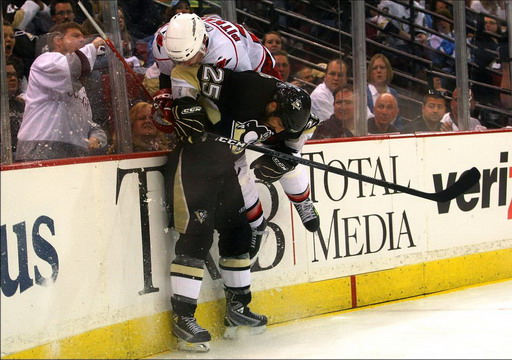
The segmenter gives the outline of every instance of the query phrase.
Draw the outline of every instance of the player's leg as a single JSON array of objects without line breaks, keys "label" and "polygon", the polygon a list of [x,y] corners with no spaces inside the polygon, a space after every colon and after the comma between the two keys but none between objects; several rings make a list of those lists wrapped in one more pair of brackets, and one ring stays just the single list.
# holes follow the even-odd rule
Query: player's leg
[{"label": "player's leg", "polygon": [[252,312],[248,306],[252,299],[250,287],[251,279],[249,250],[252,230],[243,212],[244,202],[241,190],[234,170],[231,177],[226,175],[224,186],[225,191],[218,197],[223,199],[222,204],[217,210],[216,227],[219,233],[219,251],[220,257],[219,266],[221,275],[224,282],[226,298],[226,304],[225,323],[226,327],[225,337],[235,337],[239,327],[250,328],[252,333],[263,332],[267,323],[266,316]]},{"label": "player's leg", "polygon": [[306,170],[301,166],[297,166],[295,169],[283,175],[283,177],[279,180],[282,186],[284,191],[296,209],[300,217],[303,224],[309,232],[315,232],[319,229],[320,223],[319,215],[313,203],[309,197],[310,193],[309,179]]},{"label": "player's leg", "polygon": [[199,295],[204,272],[204,265],[206,257],[213,242],[213,235],[216,209],[218,201],[217,194],[222,182],[222,177],[220,173],[221,165],[215,163],[215,157],[209,158],[203,154],[213,154],[216,147],[206,143],[182,149],[177,161],[176,171],[173,177],[173,226],[180,234],[175,246],[175,252],[176,256],[171,265],[170,272],[172,297],[171,301],[173,312],[173,331],[178,339],[178,349],[196,351],[208,351],[211,338],[209,332],[198,324],[194,316]]},{"label": "player's leg", "polygon": [[251,262],[254,262],[256,259],[262,244],[266,239],[268,235],[268,231],[266,229],[267,223],[263,213],[262,205],[258,194],[254,176],[248,166],[245,153],[244,153],[235,161],[235,170],[237,174],[245,205],[248,222],[252,229],[251,242],[249,252]]},{"label": "player's leg", "polygon": [[183,234],[177,242],[177,247],[180,247],[179,253],[172,263],[170,268],[171,278],[171,288],[173,293],[171,297],[171,303],[173,312],[172,317],[172,322],[173,332],[177,339],[177,347],[182,350],[205,352],[209,350],[209,343],[211,336],[209,332],[198,324],[195,315],[202,281],[204,272],[204,260],[199,257],[204,255],[197,254],[189,250],[195,245],[201,244],[204,245],[204,238],[192,238]]}]

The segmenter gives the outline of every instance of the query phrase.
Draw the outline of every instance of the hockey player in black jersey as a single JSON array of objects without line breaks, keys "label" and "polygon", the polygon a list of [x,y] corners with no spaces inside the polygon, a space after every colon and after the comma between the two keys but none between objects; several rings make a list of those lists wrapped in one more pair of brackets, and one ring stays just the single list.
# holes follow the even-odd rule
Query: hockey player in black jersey
[{"label": "hockey player in black jersey", "polygon": [[[252,70],[279,77],[273,58],[265,47],[261,43],[258,38],[238,24],[231,23],[215,16],[200,18],[194,14],[177,14],[163,27],[157,32],[153,46],[154,55],[162,74],[169,74],[177,62],[183,65],[204,64],[214,64],[219,67],[230,69],[236,72]],[[248,219],[253,231],[252,236],[251,259],[256,261],[259,245],[268,233],[266,229],[266,223],[253,172],[249,168],[246,158],[242,154],[234,164],[241,184]],[[310,197],[310,189],[308,172],[302,167],[296,167],[279,178],[279,182],[288,197],[296,209],[305,228],[311,232],[316,232],[320,224],[319,216]],[[312,136],[311,132],[304,134],[299,138],[288,141],[291,149],[277,149],[298,153],[304,142]],[[164,87],[171,86],[170,78],[165,81],[161,77],[160,86]],[[256,174],[262,179],[263,175],[260,170],[256,169]],[[269,160],[266,156],[262,161]]]},{"label": "hockey player in black jersey", "polygon": [[[181,142],[172,186],[174,219],[174,227],[180,234],[175,246],[176,257],[171,265],[171,278],[173,318],[173,330],[178,339],[178,348],[187,350],[208,351],[211,337],[208,331],[200,326],[194,317],[204,272],[205,259],[212,245],[214,228],[219,232],[219,266],[224,285],[226,298],[225,337],[233,337],[239,325],[248,327],[256,332],[264,330],[267,320],[266,316],[253,313],[248,306],[251,301],[251,283],[250,262],[251,230],[246,216],[242,191],[234,165],[238,157],[243,156],[245,149],[218,142],[206,135],[205,131],[214,133],[247,143],[273,141],[285,150],[287,141],[298,139],[305,132],[314,130],[315,121],[310,121],[310,96],[303,90],[273,77],[252,71],[236,72],[207,65],[189,67],[178,65],[172,70],[173,93],[174,99],[171,106],[162,109],[169,117],[157,124],[160,128],[173,127]],[[279,159],[279,164],[268,156],[264,155],[252,163],[257,177],[274,182],[297,165]]]}]

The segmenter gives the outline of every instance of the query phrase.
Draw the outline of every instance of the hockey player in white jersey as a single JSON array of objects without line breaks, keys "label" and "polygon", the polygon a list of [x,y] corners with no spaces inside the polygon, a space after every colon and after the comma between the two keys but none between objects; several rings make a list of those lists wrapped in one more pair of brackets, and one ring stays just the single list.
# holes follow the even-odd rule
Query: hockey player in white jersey
[{"label": "hockey player in white jersey", "polygon": [[[196,15],[182,13],[174,16],[169,23],[158,30],[153,45],[154,55],[162,74],[167,75],[171,72],[176,63],[184,65],[209,64],[236,71],[242,71],[251,70],[268,74],[280,78],[273,59],[270,53],[261,43],[259,39],[240,25],[226,21],[216,16],[200,18]],[[296,167],[291,171],[276,178],[274,173],[270,174],[266,170],[271,164],[267,164],[256,169],[255,174],[260,180],[268,182],[279,180],[285,192],[296,208],[305,227],[312,232],[317,231],[320,223],[318,213],[309,197],[310,193],[309,179],[306,171],[301,167]],[[244,155],[236,163],[237,171],[242,188],[249,222],[253,230],[253,245],[251,249],[251,259],[255,259],[259,251],[262,239],[265,235],[266,224],[254,177],[250,171]],[[306,141],[311,137],[313,133],[305,133],[299,138],[287,142],[288,146],[284,149],[278,149],[293,153],[298,153]],[[173,97],[183,97],[178,87],[173,87]],[[160,88],[170,86],[170,81],[166,78]],[[158,101],[158,94],[154,99]]]},{"label": "hockey player in white jersey", "polygon": [[[202,20],[207,38],[207,42],[200,52],[203,56],[196,62],[204,64],[211,64],[236,71],[252,70],[269,74],[279,78],[279,74],[275,66],[274,60],[268,49],[264,47],[256,36],[247,30],[243,26],[226,21],[215,15],[200,18],[194,14],[185,14],[178,19],[183,23],[187,21],[197,21]],[[170,78],[171,71],[179,60],[173,61],[165,48],[165,40],[172,38],[168,33],[169,23],[166,23],[157,30],[152,46],[152,51],[160,72],[161,89],[171,87]],[[175,20],[174,26],[181,26]]]}]

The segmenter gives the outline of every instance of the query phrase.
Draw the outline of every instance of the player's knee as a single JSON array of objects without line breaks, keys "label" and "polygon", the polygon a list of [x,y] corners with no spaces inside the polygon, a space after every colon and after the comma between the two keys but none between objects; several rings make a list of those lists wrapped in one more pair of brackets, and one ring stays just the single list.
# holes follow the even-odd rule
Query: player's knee
[{"label": "player's knee", "polygon": [[219,253],[221,256],[228,257],[239,256],[248,253],[252,234],[252,230],[248,223],[243,225],[229,229],[225,229],[225,231],[219,231]]},{"label": "player's knee", "polygon": [[175,247],[175,251],[176,255],[184,255],[189,257],[194,258],[205,260],[210,249],[213,243],[213,234],[180,234],[179,238],[176,243]]}]

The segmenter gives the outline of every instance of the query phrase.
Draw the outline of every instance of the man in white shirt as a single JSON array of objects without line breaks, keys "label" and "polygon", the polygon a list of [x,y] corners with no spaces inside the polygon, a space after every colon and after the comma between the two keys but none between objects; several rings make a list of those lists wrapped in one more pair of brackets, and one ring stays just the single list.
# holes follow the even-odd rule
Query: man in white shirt
[{"label": "man in white shirt", "polygon": [[31,161],[84,156],[91,155],[91,150],[106,147],[107,139],[106,134],[99,125],[93,122],[89,100],[82,84],[79,79],[90,72],[93,67],[97,53],[97,49],[105,42],[99,37],[94,39],[92,43],[83,46],[84,39],[81,25],[71,22],[66,22],[53,27],[49,37],[51,47],[50,52],[42,54],[34,62],[31,68],[26,97],[26,105],[23,119],[18,136],[18,147],[16,155],[16,161]]},{"label": "man in white shirt", "polygon": [[346,64],[341,59],[337,58],[338,59],[333,59],[328,63],[323,83],[319,84],[311,94],[312,107],[311,112],[317,116],[321,122],[330,118],[330,117],[334,112],[334,92],[336,88],[343,86],[347,83],[347,73],[348,69]]},{"label": "man in white shirt", "polygon": [[[451,126],[451,131],[460,131],[458,125],[458,119],[459,121],[458,112],[458,96],[459,90],[458,88],[454,90],[450,104],[451,112],[446,113],[441,120],[441,122]],[[482,125],[479,120],[475,118],[470,116],[469,121],[469,126],[468,130],[483,130],[487,128]],[[470,112],[475,108],[476,102],[470,89]]]}]

